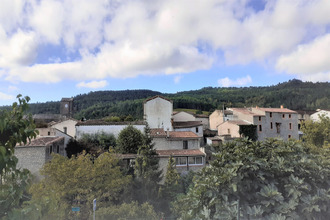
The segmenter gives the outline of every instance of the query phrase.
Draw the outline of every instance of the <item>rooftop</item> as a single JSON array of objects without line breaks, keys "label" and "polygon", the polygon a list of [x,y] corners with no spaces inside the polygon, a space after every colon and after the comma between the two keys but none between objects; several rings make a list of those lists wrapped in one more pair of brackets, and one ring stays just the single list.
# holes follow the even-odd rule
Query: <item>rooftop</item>
[{"label": "rooftop", "polygon": [[77,126],[90,126],[107,125],[145,125],[145,122],[143,121],[135,121],[117,122],[110,122],[98,119],[94,119],[96,120],[79,121],[76,125]]},{"label": "rooftop", "polygon": [[47,136],[43,136],[45,137],[40,137],[32,140],[23,146],[16,146],[19,147],[24,147],[41,146],[45,146],[49,145],[53,143],[61,140],[65,138],[63,137]]},{"label": "rooftop", "polygon": [[185,150],[156,150],[157,154],[161,157],[168,157],[172,155],[173,156],[205,156],[205,153],[204,153],[198,149],[187,149]]},{"label": "rooftop", "polygon": [[173,101],[169,99],[159,95],[152,97],[145,100],[144,103],[145,103],[154,99],[159,98],[166,100],[172,103],[173,103]]},{"label": "rooftop", "polygon": [[193,127],[202,126],[202,123],[198,121],[185,121],[183,122],[173,122],[173,127],[176,128],[188,128]]},{"label": "rooftop", "polygon": [[249,125],[253,124],[249,122],[244,120],[227,120],[229,121],[225,121],[231,124],[240,125]]},{"label": "rooftop", "polygon": [[[187,138],[194,139],[199,138],[198,135],[190,131],[169,131],[169,138]],[[167,137],[167,135],[164,129],[150,129],[150,133],[152,137],[159,137],[157,138],[163,137]]]}]

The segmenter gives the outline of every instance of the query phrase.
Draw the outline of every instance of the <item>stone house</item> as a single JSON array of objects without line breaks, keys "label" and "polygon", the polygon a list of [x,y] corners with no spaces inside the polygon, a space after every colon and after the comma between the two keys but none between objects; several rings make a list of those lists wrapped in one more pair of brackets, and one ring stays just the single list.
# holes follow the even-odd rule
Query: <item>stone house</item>
[{"label": "stone house", "polygon": [[46,136],[48,137],[40,137],[32,140],[28,143],[24,145],[17,145],[15,148],[15,155],[18,159],[18,164],[16,165],[20,168],[24,168],[29,170],[34,175],[40,178],[41,176],[39,173],[40,170],[47,161],[51,160],[51,154],[56,153],[65,156],[64,137]]},{"label": "stone house", "polygon": [[231,137],[232,138],[238,138],[242,136],[239,134],[240,126],[245,125],[250,125],[251,123],[247,121],[241,120],[229,120],[224,122],[218,126],[218,135],[223,136],[227,135]]},{"label": "stone house", "polygon": [[210,113],[209,120],[210,129],[213,130],[218,130],[218,126],[222,123],[229,120],[234,120],[233,112],[232,111],[224,110],[215,110],[211,115]]}]

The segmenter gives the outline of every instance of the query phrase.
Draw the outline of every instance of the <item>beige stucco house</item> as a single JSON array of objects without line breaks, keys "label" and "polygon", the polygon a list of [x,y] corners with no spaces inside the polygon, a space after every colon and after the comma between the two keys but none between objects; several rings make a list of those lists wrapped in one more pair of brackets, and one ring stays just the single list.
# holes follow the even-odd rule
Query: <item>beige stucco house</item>
[{"label": "beige stucco house", "polygon": [[76,130],[75,125],[79,122],[75,119],[70,118],[68,119],[57,122],[50,123],[50,127],[58,130],[63,132],[64,133],[69,135],[74,138],[76,135]]}]

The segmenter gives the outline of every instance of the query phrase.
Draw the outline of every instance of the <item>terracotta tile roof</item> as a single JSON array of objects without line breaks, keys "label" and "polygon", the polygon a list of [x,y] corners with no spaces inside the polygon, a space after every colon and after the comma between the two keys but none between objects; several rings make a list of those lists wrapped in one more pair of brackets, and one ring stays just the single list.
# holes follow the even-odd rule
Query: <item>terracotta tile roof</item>
[{"label": "terracotta tile roof", "polygon": [[147,99],[143,102],[145,103],[154,99],[159,98],[166,100],[172,103],[173,103],[173,101],[169,99],[159,95],[157,95],[155,96]]},{"label": "terracotta tile roof", "polygon": [[67,118],[66,119],[55,122],[56,121],[52,121],[48,123],[49,126],[53,126],[53,125],[61,123],[69,120],[77,122],[79,122],[79,121],[73,118],[69,117]]},{"label": "terracotta tile roof", "polygon": [[202,123],[199,121],[185,121],[183,122],[173,122],[173,127],[176,128],[188,128],[193,127],[202,126]]},{"label": "terracotta tile roof", "polygon": [[263,114],[259,114],[251,111],[247,108],[231,108],[230,110],[234,111],[233,112],[234,114],[236,110],[236,112],[239,112],[246,115],[257,116],[263,116]]},{"label": "terracotta tile roof", "polygon": [[294,114],[298,113],[294,111],[286,108],[256,108],[259,109],[262,111],[269,112],[284,113],[289,113]]},{"label": "terracotta tile roof", "polygon": [[41,137],[31,140],[31,142],[26,144],[27,145],[22,146],[18,146],[16,147],[20,147],[37,146],[46,146],[52,144],[54,142],[60,141],[61,140],[65,138],[63,137],[58,137],[44,136],[46,137]]},{"label": "terracotta tile roof", "polygon": [[175,156],[205,156],[205,153],[198,149],[189,149],[183,150],[184,149],[180,150],[156,150],[157,154],[161,157],[169,157],[170,155]]},{"label": "terracotta tile roof", "polygon": [[[169,138],[181,138],[194,139],[199,138],[198,135],[190,131],[169,131]],[[150,133],[152,137],[159,137],[157,138],[163,137],[167,137],[166,131],[163,130],[165,129],[150,129]]]},{"label": "terracotta tile roof", "polygon": [[253,124],[247,121],[241,120],[227,120],[229,121],[225,121],[231,124],[242,125],[249,125]]},{"label": "terracotta tile roof", "polygon": [[109,122],[102,120],[97,119],[95,120],[80,121],[75,125],[78,126],[91,126],[96,125],[94,126],[101,125],[145,125],[145,122],[143,121],[135,121],[119,122]]}]

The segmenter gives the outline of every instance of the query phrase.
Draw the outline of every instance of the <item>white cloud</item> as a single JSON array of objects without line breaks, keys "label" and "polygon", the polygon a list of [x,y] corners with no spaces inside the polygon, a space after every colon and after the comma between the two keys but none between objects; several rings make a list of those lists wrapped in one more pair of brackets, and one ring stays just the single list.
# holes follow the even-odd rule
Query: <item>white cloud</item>
[{"label": "white cloud", "polygon": [[235,79],[237,80],[232,80],[227,77],[223,78],[218,80],[218,85],[222,87],[231,87],[240,86],[244,86],[252,82],[252,80],[250,76],[248,74],[246,77]]},{"label": "white cloud", "polygon": [[8,85],[8,91],[15,91],[19,90],[18,87],[10,85],[9,87]]},{"label": "white cloud", "polygon": [[280,56],[277,62],[276,66],[279,70],[284,71],[288,73],[298,75],[302,79],[310,81],[330,81],[330,64],[329,60],[330,54],[330,34],[326,35],[316,39],[312,42],[307,44],[299,45],[296,50],[291,53],[284,55]]},{"label": "white cloud", "polygon": [[[68,0],[64,1],[48,0],[4,0],[0,9],[0,70],[5,71],[4,77],[8,80],[30,82],[58,82],[64,79],[85,80],[100,80],[109,77],[124,78],[142,75],[172,74],[185,73],[210,68],[219,58],[215,55],[219,52],[224,55],[224,64],[228,65],[243,64],[255,62],[272,66],[280,56],[278,63],[283,63],[284,58],[295,53],[298,45],[308,45],[315,39],[320,39],[328,33],[330,4],[328,0],[320,0],[310,1],[306,0],[296,1],[278,0],[266,1],[264,10],[256,11],[248,7],[250,0],[195,0],[193,4],[188,0],[177,1],[173,0],[142,1],[118,0]],[[54,59],[57,55],[46,58],[50,63],[39,64],[35,62],[39,46],[56,45],[62,51],[81,55],[69,61],[64,57],[60,57],[54,64]],[[330,67],[318,63],[320,71],[310,71],[301,77],[316,76],[327,79]],[[277,64],[280,70],[292,72],[285,64]],[[310,62],[305,65],[306,69],[315,69]]]},{"label": "white cloud", "polygon": [[0,92],[0,100],[13,100],[16,98],[14,96]]},{"label": "white cloud", "polygon": [[92,81],[87,83],[85,82],[81,82],[76,85],[79,88],[92,88],[90,89],[102,88],[106,86],[107,86],[108,82],[107,84],[107,81],[103,80],[101,81]]}]

